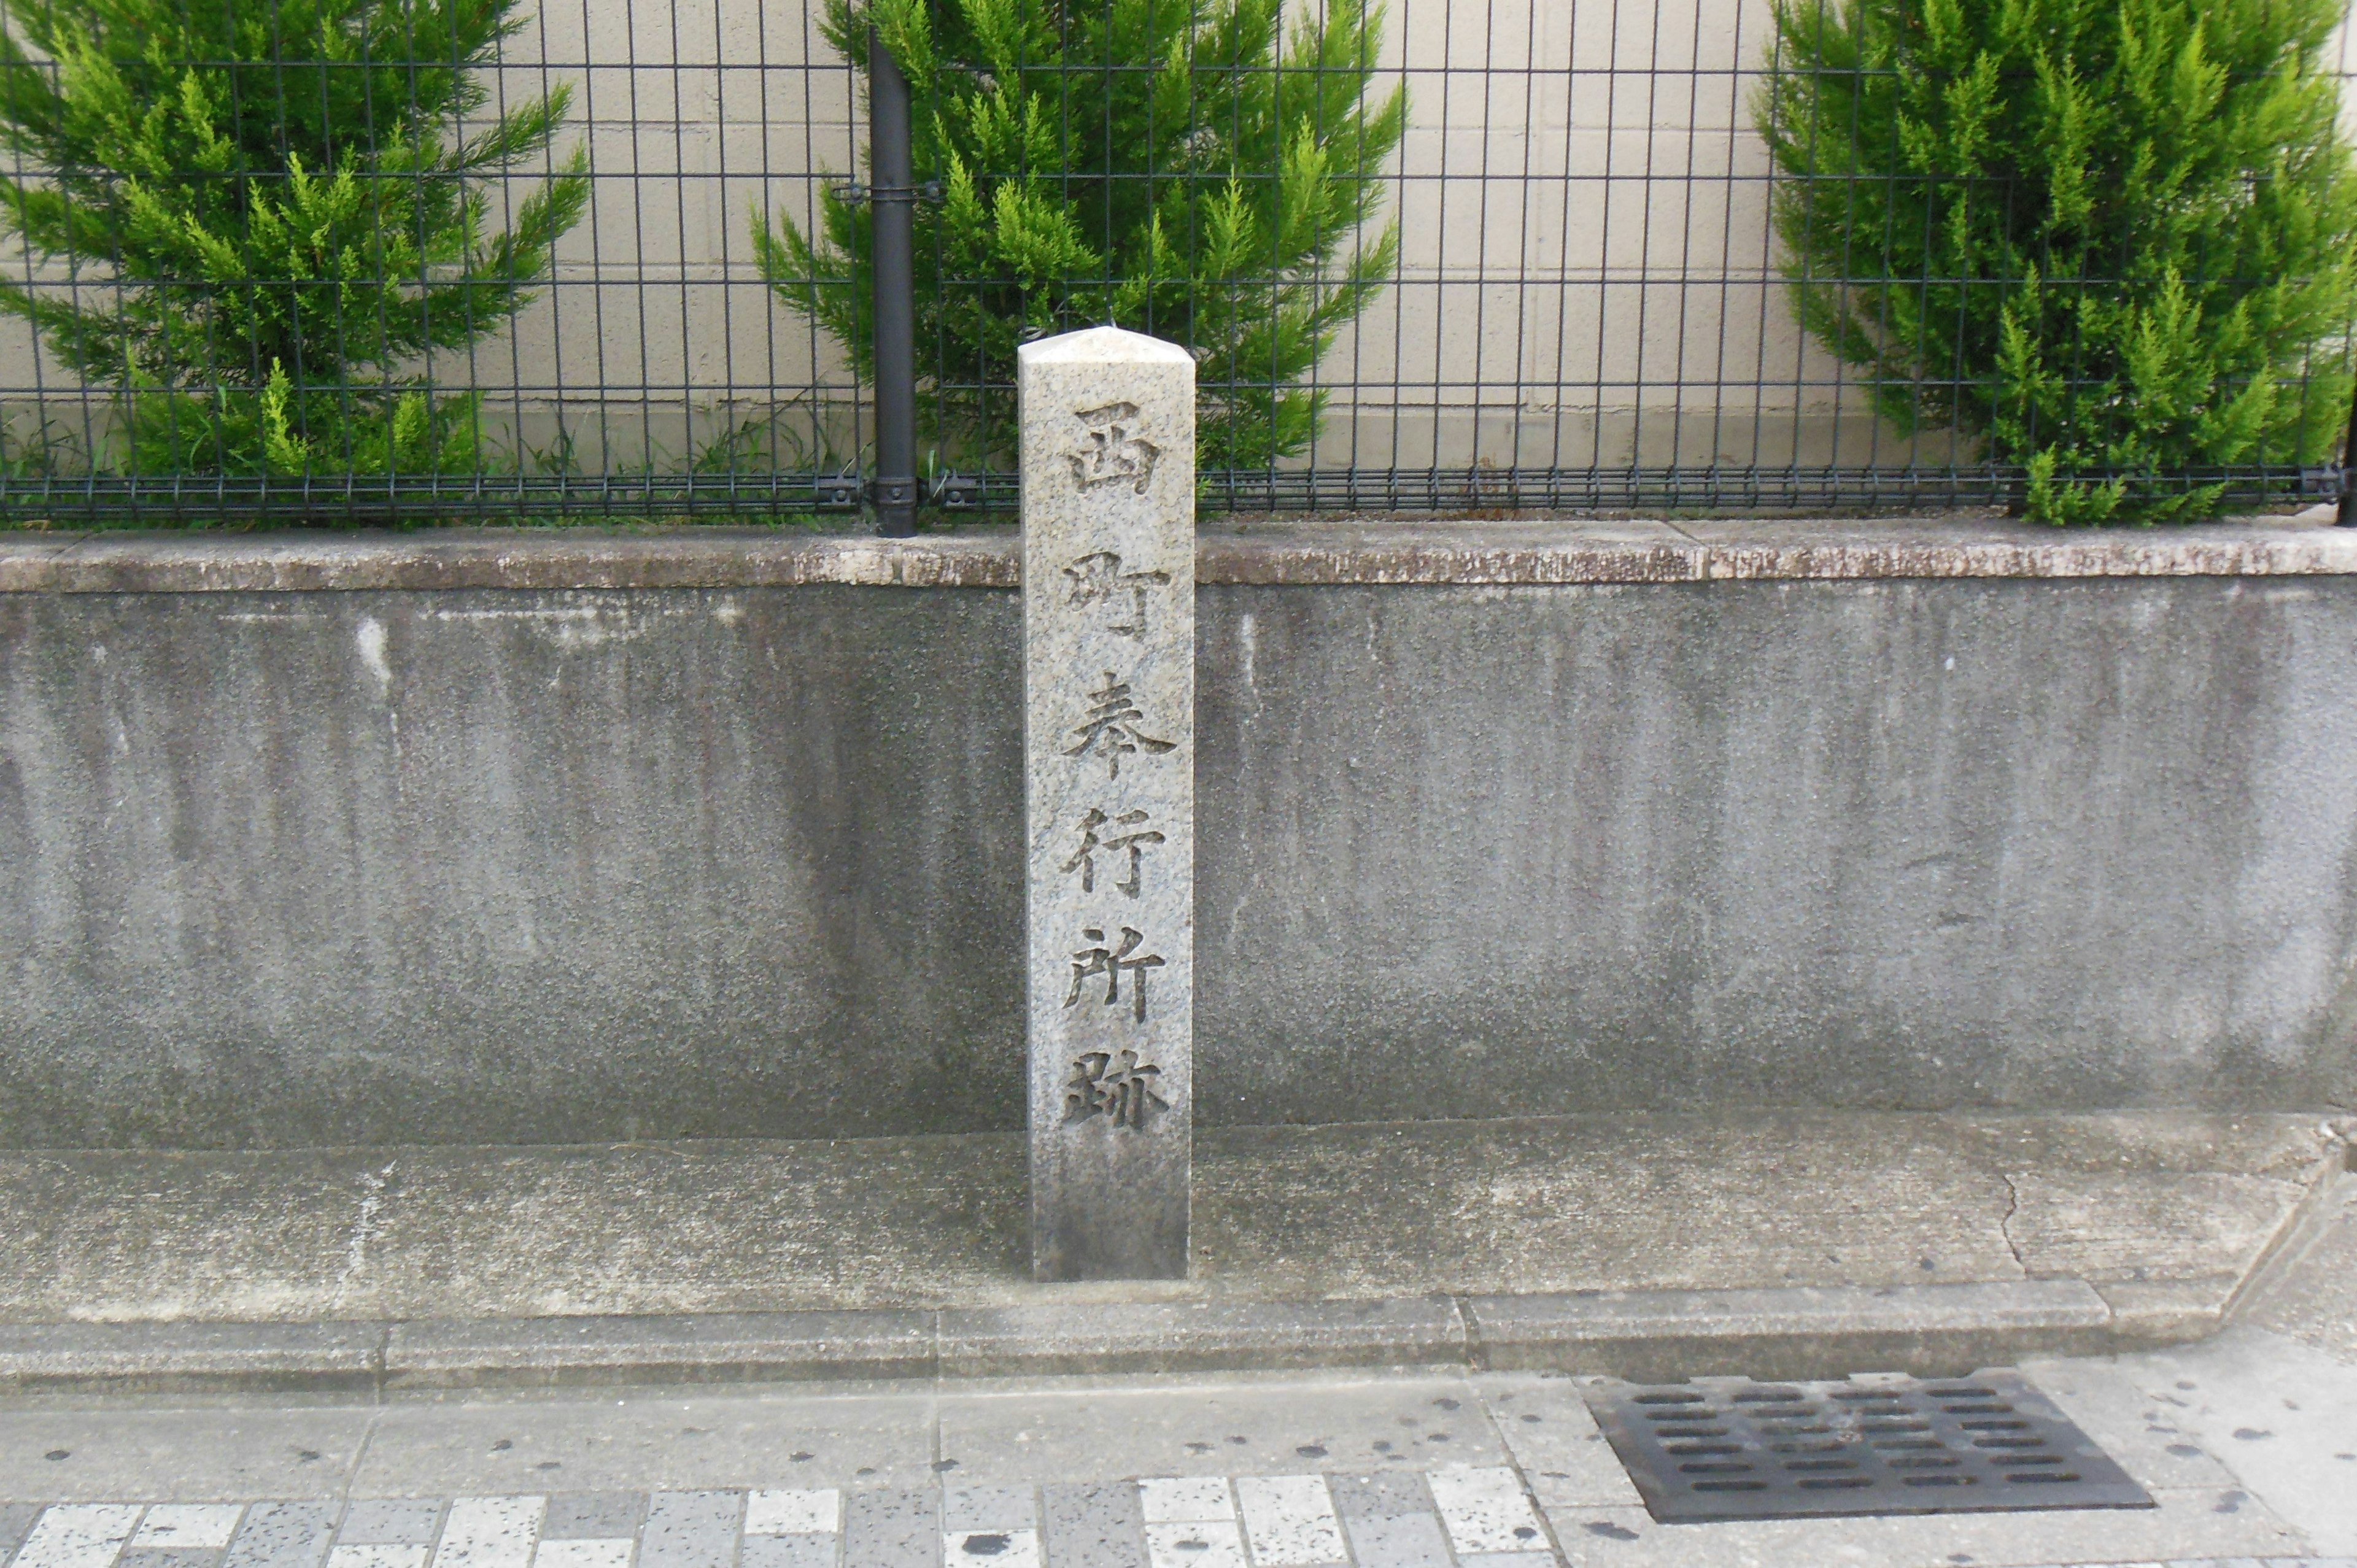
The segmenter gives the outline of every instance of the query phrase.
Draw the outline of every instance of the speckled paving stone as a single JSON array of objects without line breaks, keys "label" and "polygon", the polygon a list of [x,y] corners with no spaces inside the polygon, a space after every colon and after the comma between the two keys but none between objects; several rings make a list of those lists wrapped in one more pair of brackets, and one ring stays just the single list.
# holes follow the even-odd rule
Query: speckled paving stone
[{"label": "speckled paving stone", "polygon": [[221,1554],[220,1549],[187,1548],[145,1548],[134,1546],[125,1549],[115,1561],[115,1568],[214,1568]]},{"label": "speckled paving stone", "polygon": [[28,1532],[16,1558],[16,1568],[109,1568],[131,1536],[141,1510],[135,1505],[105,1504],[67,1504],[46,1509]]},{"label": "speckled paving stone", "polygon": [[248,1509],[223,1558],[223,1568],[317,1568],[326,1559],[340,1509],[337,1504],[323,1502],[260,1503]]},{"label": "speckled paving stone", "polygon": [[841,1535],[829,1531],[748,1535],[743,1539],[738,1568],[835,1568],[840,1552]]},{"label": "speckled paving stone", "polygon": [[1415,1514],[1436,1514],[1433,1500],[1420,1470],[1381,1471],[1363,1476],[1337,1475],[1329,1477],[1329,1487],[1338,1512],[1343,1519],[1394,1517]]},{"label": "speckled paving stone", "polygon": [[1142,1512],[1137,1487],[1126,1482],[1090,1484],[1051,1484],[1044,1488],[1043,1522],[1049,1568],[1144,1568],[1145,1557]]},{"label": "speckled paving stone", "polygon": [[744,1516],[745,1495],[734,1490],[658,1492],[651,1498],[642,1530],[639,1560],[640,1568],[731,1568]]},{"label": "speckled paving stone", "polygon": [[929,1489],[856,1492],[846,1496],[843,1538],[845,1568],[936,1568],[941,1560],[938,1495]]},{"label": "speckled paving stone", "polygon": [[1449,1568],[1450,1560],[1443,1527],[1437,1513],[1345,1516],[1345,1528],[1358,1568]]},{"label": "speckled paving stone", "polygon": [[[433,1568],[530,1568],[538,1543],[547,1501],[544,1496],[460,1497],[450,1504],[433,1558]],[[393,1568],[391,1564],[354,1564],[351,1568]]]},{"label": "speckled paving stone", "polygon": [[1029,1485],[950,1486],[943,1489],[942,1523],[945,1534],[964,1531],[997,1531],[1037,1529],[1038,1521],[1036,1493]]},{"label": "speckled paving stone", "polygon": [[233,1539],[244,1511],[242,1505],[231,1503],[210,1504],[160,1503],[147,1508],[128,1544],[131,1550],[221,1551]]},{"label": "speckled paving stone", "polygon": [[638,1492],[584,1492],[559,1494],[550,1497],[542,1529],[543,1541],[634,1538],[647,1511],[648,1496]]},{"label": "speckled paving stone", "polygon": [[[425,1568],[429,1549],[420,1545],[388,1543],[371,1544],[338,1544],[331,1549],[328,1558],[328,1568]],[[545,1568],[557,1568],[556,1564],[548,1564]]]},{"label": "speckled paving stone", "polygon": [[392,1544],[430,1546],[438,1533],[445,1504],[438,1499],[376,1498],[355,1500],[349,1505],[336,1538],[339,1545]]}]

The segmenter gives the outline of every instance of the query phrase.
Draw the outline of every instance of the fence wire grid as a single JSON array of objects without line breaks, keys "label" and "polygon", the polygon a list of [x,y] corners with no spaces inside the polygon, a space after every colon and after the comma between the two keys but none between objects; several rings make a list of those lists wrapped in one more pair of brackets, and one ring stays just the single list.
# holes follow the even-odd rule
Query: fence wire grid
[{"label": "fence wire grid", "polygon": [[[19,192],[0,227],[0,517],[49,523],[808,516],[856,509],[872,460],[863,14],[796,0],[0,0],[0,170]],[[893,13],[933,51],[900,48],[916,95],[919,465],[932,502],[986,511],[1011,507],[1012,349],[1026,338],[1114,318],[1191,344],[1203,368],[1205,505],[1262,510],[1887,509],[2006,503],[2021,481],[1972,434],[1886,418],[1866,377],[1803,329],[1770,203],[1779,175],[1756,124],[1760,95],[1803,65],[1779,53],[1768,0],[1395,0],[1361,15],[1345,0],[944,0]],[[2255,502],[2339,494],[2338,433],[2197,474]],[[2298,373],[2346,373],[2346,333]],[[2329,48],[2343,88],[2352,72],[2343,29]]]}]

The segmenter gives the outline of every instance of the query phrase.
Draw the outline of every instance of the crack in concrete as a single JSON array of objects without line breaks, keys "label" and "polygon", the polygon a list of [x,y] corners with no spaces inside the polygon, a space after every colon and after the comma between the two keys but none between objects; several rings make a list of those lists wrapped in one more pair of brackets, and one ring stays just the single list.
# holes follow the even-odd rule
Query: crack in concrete
[{"label": "crack in concrete", "polygon": [[1996,1173],[2007,1187],[2007,1206],[1999,1221],[2000,1234],[2025,1279],[2032,1276],[2018,1242],[2012,1232],[2012,1224],[2020,1208],[2020,1193],[2013,1174],[2001,1171]]}]

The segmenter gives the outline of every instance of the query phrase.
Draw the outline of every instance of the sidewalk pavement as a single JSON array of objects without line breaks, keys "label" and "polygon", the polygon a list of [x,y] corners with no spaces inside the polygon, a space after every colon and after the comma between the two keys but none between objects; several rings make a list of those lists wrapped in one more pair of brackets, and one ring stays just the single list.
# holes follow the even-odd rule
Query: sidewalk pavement
[{"label": "sidewalk pavement", "polygon": [[1398,1371],[588,1390],[392,1399],[23,1396],[0,1406],[0,1539],[16,1568],[1531,1568],[1706,1563],[1711,1568],[2257,1563],[2357,1568],[2357,1177],[2347,1178],[2304,1244],[2257,1288],[2227,1331],[2201,1344],[2115,1357],[2029,1360],[2021,1369],[2153,1494],[2157,1509],[1658,1526],[1587,1415],[1579,1378],[1544,1373]]}]

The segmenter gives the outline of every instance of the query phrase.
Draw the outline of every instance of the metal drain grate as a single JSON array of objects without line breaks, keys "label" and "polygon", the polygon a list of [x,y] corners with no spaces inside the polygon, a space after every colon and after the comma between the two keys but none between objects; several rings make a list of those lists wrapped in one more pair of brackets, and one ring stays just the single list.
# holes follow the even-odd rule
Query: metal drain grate
[{"label": "metal drain grate", "polygon": [[1657,1522],[2155,1506],[2148,1495],[2050,1402],[2011,1371],[1985,1371],[1964,1380],[1929,1382],[1908,1379],[1773,1384],[1739,1380],[1700,1380],[1679,1385],[1598,1384],[1587,1391],[1590,1407]]}]

